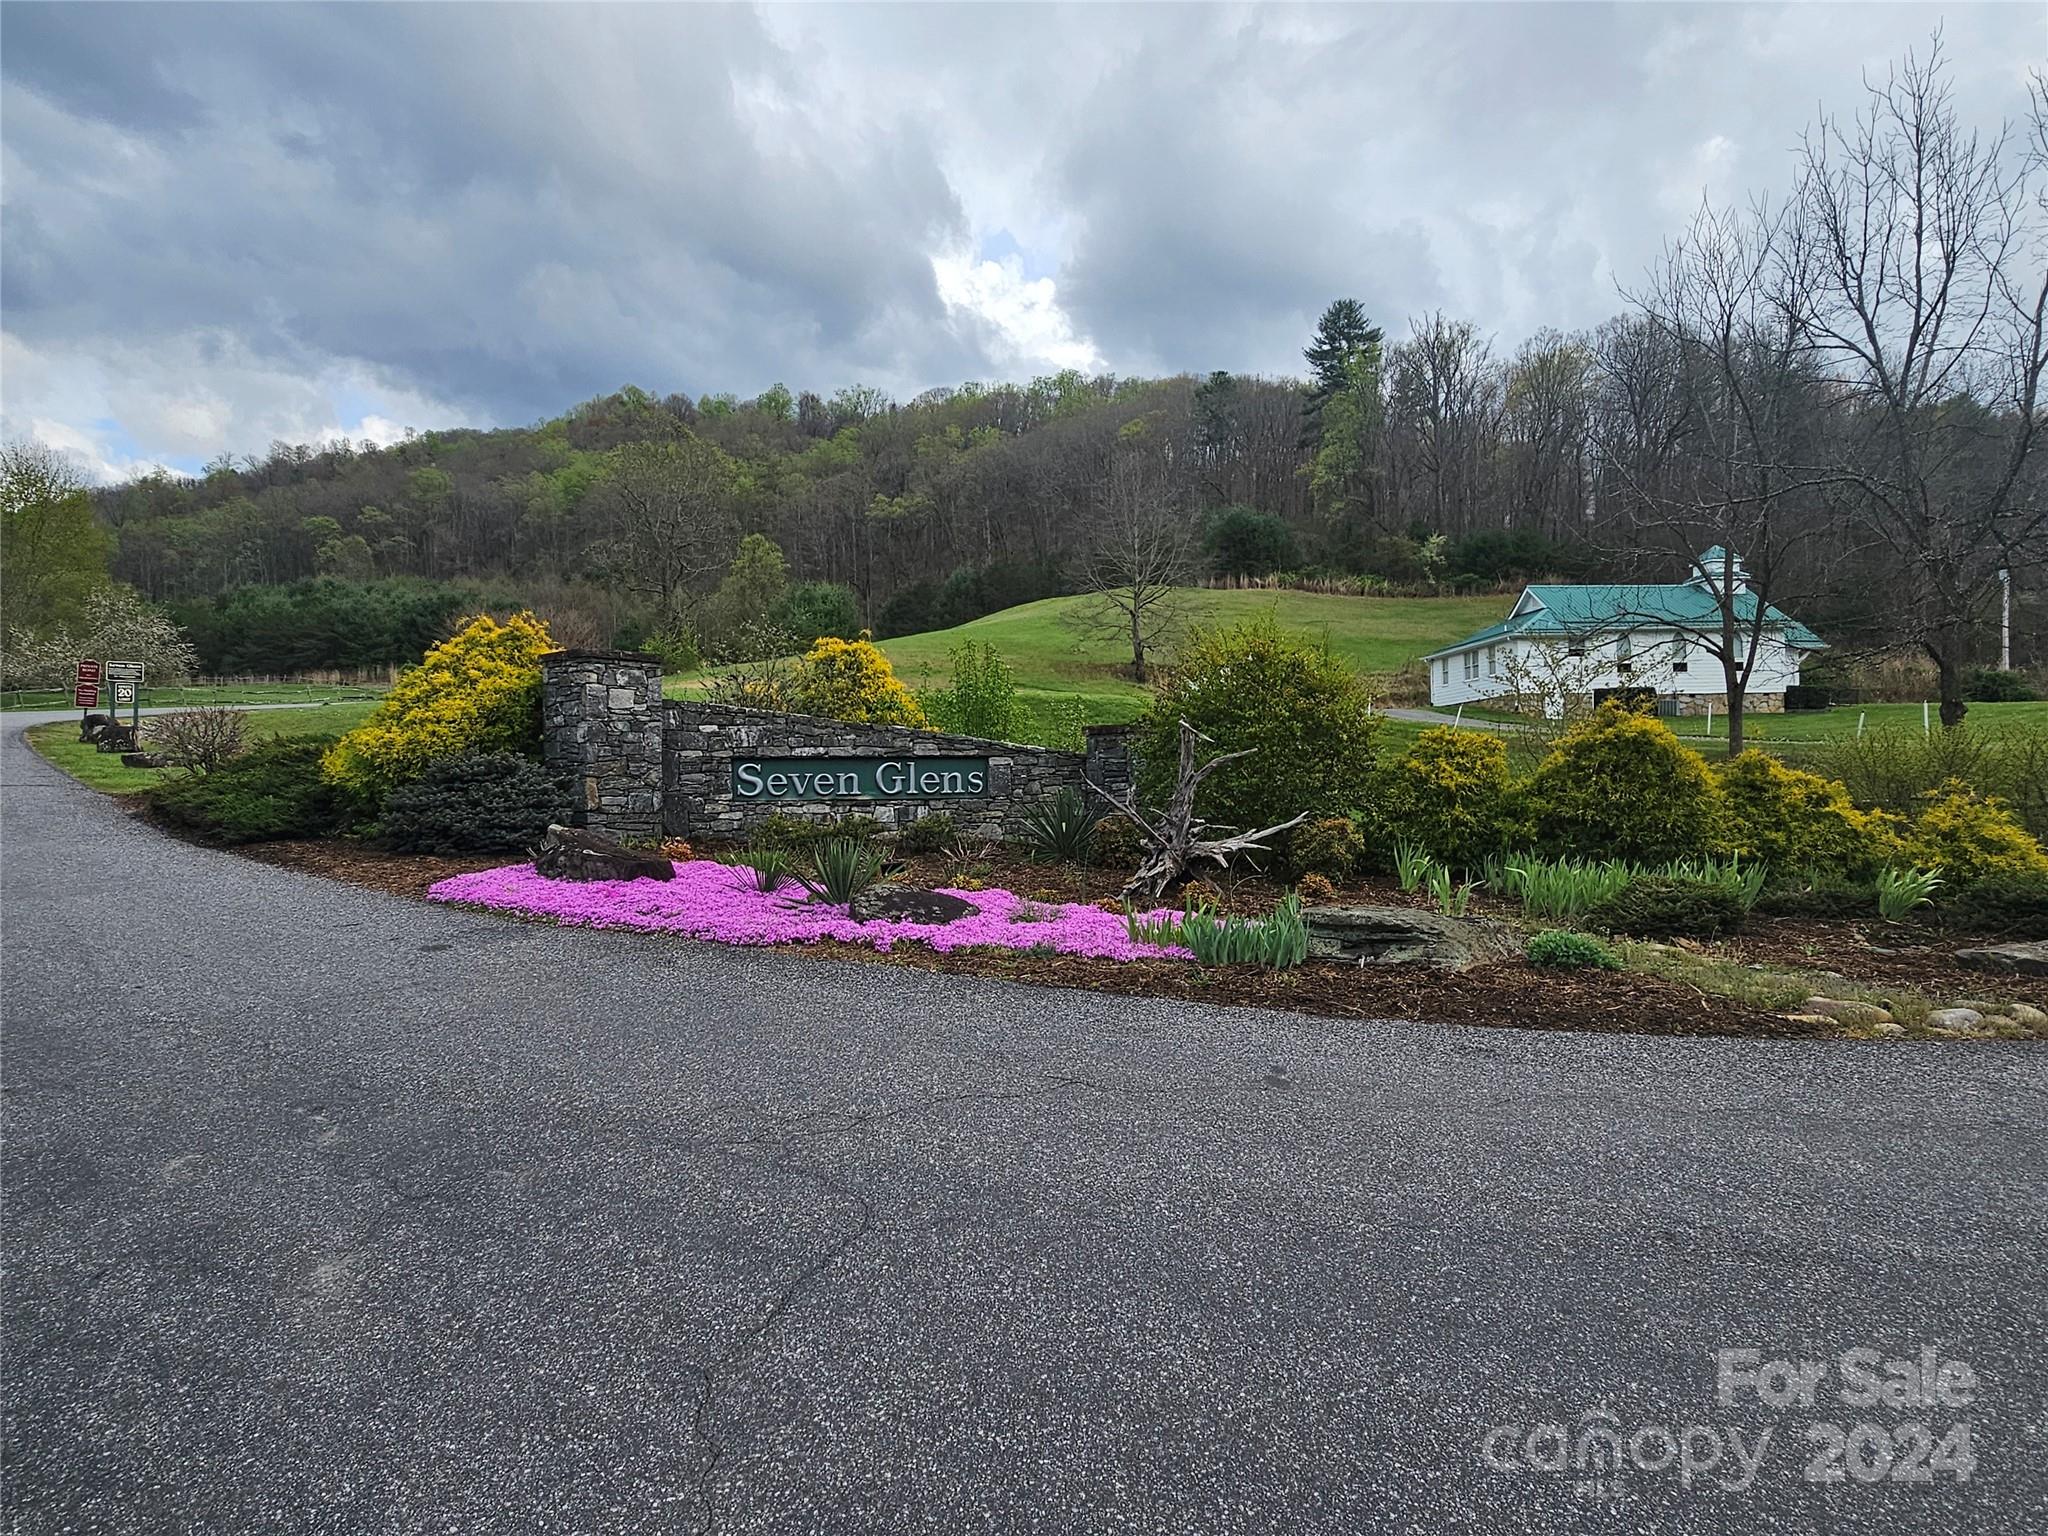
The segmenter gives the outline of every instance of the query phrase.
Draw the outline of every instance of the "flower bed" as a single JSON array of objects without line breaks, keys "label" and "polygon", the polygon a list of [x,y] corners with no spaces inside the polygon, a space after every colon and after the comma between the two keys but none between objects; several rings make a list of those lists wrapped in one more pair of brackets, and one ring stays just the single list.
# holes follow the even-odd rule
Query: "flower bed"
[{"label": "flower bed", "polygon": [[454,876],[430,887],[428,899],[551,919],[564,925],[674,933],[722,943],[756,945],[840,940],[887,951],[898,942],[913,941],[938,951],[993,947],[1117,960],[1188,957],[1186,949],[1133,942],[1123,913],[1086,905],[1032,902],[1000,889],[946,891],[972,903],[979,912],[945,925],[894,921],[856,922],[841,908],[806,901],[804,889],[793,884],[771,895],[756,890],[745,872],[711,861],[678,862],[673,883],[646,880],[579,883],[544,879],[527,863]]}]

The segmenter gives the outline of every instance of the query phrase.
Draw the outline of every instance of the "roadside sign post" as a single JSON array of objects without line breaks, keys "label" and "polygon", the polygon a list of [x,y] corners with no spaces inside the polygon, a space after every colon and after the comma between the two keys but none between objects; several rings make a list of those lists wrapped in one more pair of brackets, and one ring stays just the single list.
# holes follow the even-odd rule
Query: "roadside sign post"
[{"label": "roadside sign post", "polygon": [[82,714],[89,713],[98,707],[102,666],[99,660],[81,659],[76,666],[73,695],[74,707],[80,710]]},{"label": "roadside sign post", "polygon": [[103,663],[102,675],[113,688],[112,705],[117,712],[124,704],[130,710],[130,733],[139,742],[139,692],[145,676],[145,664],[138,661],[122,661],[109,659]]}]

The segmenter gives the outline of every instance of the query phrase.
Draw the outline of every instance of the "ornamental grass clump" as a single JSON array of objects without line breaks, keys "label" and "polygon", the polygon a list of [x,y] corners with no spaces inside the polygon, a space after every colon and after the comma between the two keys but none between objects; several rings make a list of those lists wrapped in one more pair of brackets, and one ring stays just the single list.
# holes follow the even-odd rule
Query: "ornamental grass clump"
[{"label": "ornamental grass clump", "polygon": [[772,894],[795,880],[795,860],[788,847],[768,841],[756,840],[743,849],[729,854],[724,861],[736,874],[742,885],[763,894]]},{"label": "ornamental grass clump", "polygon": [[1181,947],[1191,951],[1198,963],[1207,966],[1256,965],[1269,970],[1299,966],[1307,957],[1307,932],[1300,895],[1290,890],[1268,917],[1256,918],[1220,913],[1213,905],[1191,902],[1178,918],[1166,913],[1141,915],[1126,907],[1127,929],[1133,944]]},{"label": "ornamental grass clump", "polygon": [[1596,861],[1572,858],[1550,859],[1528,857],[1502,866],[1503,885],[1521,900],[1524,916],[1573,924],[1584,917],[1587,912],[1625,887],[1633,871],[1621,861]]},{"label": "ornamental grass clump", "polygon": [[1943,883],[1939,869],[1886,869],[1879,874],[1877,882],[1877,900],[1879,915],[1887,922],[1902,922],[1919,907],[1931,905],[1934,893]]}]

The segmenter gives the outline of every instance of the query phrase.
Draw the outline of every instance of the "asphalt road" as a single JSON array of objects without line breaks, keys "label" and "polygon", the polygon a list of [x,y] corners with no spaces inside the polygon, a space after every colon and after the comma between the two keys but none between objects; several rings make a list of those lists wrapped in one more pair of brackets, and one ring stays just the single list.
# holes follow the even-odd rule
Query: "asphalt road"
[{"label": "asphalt road", "polygon": [[[0,759],[4,900],[5,1529],[36,1532],[996,1532],[2021,1531],[2048,1510],[2045,1079],[2040,1048],[1602,1039],[1189,1009],[623,935],[560,931],[410,904],[166,840],[30,756],[10,718]],[[1844,1405],[1837,1356],[1856,1347],[1967,1363],[1937,1407]],[[1716,1401],[1716,1350],[1827,1362],[1810,1406]],[[1619,1431],[1623,1472],[1587,1489],[1541,1425],[1578,1433],[1602,1409]],[[1874,1482],[1806,1480],[1835,1423]],[[1976,1466],[1917,1440],[1966,1422]]]}]

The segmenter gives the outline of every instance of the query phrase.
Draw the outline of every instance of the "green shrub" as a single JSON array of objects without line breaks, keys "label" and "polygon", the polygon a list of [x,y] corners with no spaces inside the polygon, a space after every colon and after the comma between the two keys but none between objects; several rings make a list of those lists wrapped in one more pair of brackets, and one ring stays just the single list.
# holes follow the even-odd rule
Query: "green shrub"
[{"label": "green shrub", "polygon": [[1738,855],[1776,870],[1804,869],[1839,874],[1868,874],[1894,860],[1901,854],[1896,819],[1883,812],[1856,809],[1844,784],[1788,766],[1754,748],[1712,767],[1724,811],[1724,841]]},{"label": "green shrub", "polygon": [[799,712],[856,723],[924,728],[928,723],[921,707],[897,678],[887,657],[866,638],[851,640],[826,635],[816,640],[807,653],[793,665],[788,684],[789,707]]},{"label": "green shrub", "polygon": [[914,822],[899,835],[896,845],[898,852],[908,856],[924,856],[942,853],[953,847],[958,841],[957,827],[951,814],[943,811],[928,814]]},{"label": "green shrub", "polygon": [[1017,740],[1023,728],[1013,671],[992,645],[968,641],[953,650],[951,657],[952,676],[948,688],[926,694],[924,701],[930,720],[940,731],[1006,742]]},{"label": "green shrub", "polygon": [[750,843],[746,848],[722,857],[720,861],[739,873],[742,885],[761,894],[772,894],[795,879],[795,860],[790,848],[756,841]]},{"label": "green shrub", "polygon": [[1090,861],[1095,867],[1134,869],[1144,856],[1144,840],[1140,829],[1125,815],[1109,815],[1097,823],[1091,838]]},{"label": "green shrub", "polygon": [[338,739],[333,736],[298,736],[269,740],[208,773],[168,782],[150,793],[152,811],[167,822],[234,844],[284,839],[315,838],[334,832],[344,819],[345,802],[322,773],[322,760]]},{"label": "green shrub", "polygon": [[1813,768],[1844,783],[1854,803],[1912,818],[1921,810],[1925,797],[1953,779],[1980,795],[2004,798],[2020,822],[2037,838],[2048,837],[2048,730],[2037,726],[2003,726],[1994,729],[1967,723],[1960,727],[1927,732],[1889,728],[1871,730],[1824,744],[1810,758]]},{"label": "green shrub", "polygon": [[1211,823],[1244,831],[1286,821],[1299,813],[1335,815],[1367,802],[1371,781],[1377,719],[1365,683],[1323,644],[1281,629],[1270,615],[1231,628],[1197,632],[1181,650],[1175,670],[1162,684],[1134,745],[1142,759],[1140,789],[1154,805],[1165,802],[1177,774],[1181,718],[1209,738],[1208,755],[1248,750],[1251,756],[1218,769],[1200,787],[1198,810]]},{"label": "green shrub", "polygon": [[1028,808],[1021,819],[1019,839],[1034,859],[1060,863],[1084,863],[1093,851],[1095,830],[1101,819],[1081,792],[1069,787]]},{"label": "green shrub", "polygon": [[1817,871],[1779,885],[1768,885],[1759,898],[1754,910],[1770,916],[1822,919],[1865,917],[1877,913],[1877,896],[1875,886],[1870,880],[1851,878]]},{"label": "green shrub", "polygon": [[881,827],[873,818],[849,814],[833,820],[814,820],[786,813],[773,813],[752,827],[749,834],[750,846],[779,848],[789,850],[807,850],[817,843],[828,839],[845,837],[865,839],[878,835]]},{"label": "green shrub", "polygon": [[1364,838],[1355,821],[1347,816],[1317,818],[1294,829],[1288,839],[1288,860],[1294,871],[1301,875],[1313,874],[1337,881],[1345,880],[1357,869],[1365,853]]},{"label": "green shrub", "polygon": [[1971,702],[2030,702],[2039,699],[2038,691],[2023,673],[1978,667],[1967,674],[1964,685],[1964,698]]},{"label": "green shrub", "polygon": [[380,836],[396,850],[424,853],[453,853],[524,849],[539,844],[550,824],[570,820],[570,797],[565,782],[530,759],[508,752],[469,755],[435,763],[417,781],[394,788],[386,798],[379,824]]},{"label": "green shrub", "polygon": [[503,624],[481,615],[469,621],[460,632],[428,651],[420,665],[404,673],[364,723],[340,738],[324,760],[326,776],[363,806],[375,806],[394,786],[419,778],[433,763],[470,754],[512,750],[538,754],[541,655],[555,647],[544,624],[530,613],[520,613]]},{"label": "green shrub", "polygon": [[1516,843],[1519,831],[1516,798],[1505,745],[1498,735],[1437,727],[1423,731],[1410,749],[1382,766],[1375,785],[1374,814],[1387,839],[1397,838],[1416,843],[1444,864],[1470,870]]},{"label": "green shrub", "polygon": [[1662,722],[1608,704],[1566,733],[1532,774],[1527,797],[1539,842],[1554,852],[1656,862],[1710,853],[1716,845],[1720,809],[1715,785],[1699,755],[1684,747]]},{"label": "green shrub", "polygon": [[1674,937],[1711,937],[1739,931],[1745,914],[1740,898],[1723,882],[1664,875],[1637,875],[1627,879],[1621,888],[1594,904],[1586,913],[1586,925],[1599,931],[1651,938]]},{"label": "green shrub", "polygon": [[1590,935],[1564,930],[1546,930],[1530,936],[1525,949],[1526,959],[1534,966],[1558,969],[1621,969],[1621,959],[1605,943]]},{"label": "green shrub", "polygon": [[770,622],[800,646],[806,647],[825,635],[851,640],[860,633],[859,599],[852,589],[838,582],[807,581],[792,584],[770,617]]},{"label": "green shrub", "polygon": [[1987,878],[1955,891],[1948,899],[1937,903],[1937,917],[1943,926],[1959,932],[1990,934],[2028,939],[2048,938],[2048,876],[2017,875]]},{"label": "green shrub", "polygon": [[2023,828],[2002,800],[1977,794],[1961,781],[1950,780],[1922,796],[1923,804],[1906,839],[1907,852],[1917,864],[1939,868],[1950,885],[1965,885],[1987,879],[2048,876],[2048,852]]}]

